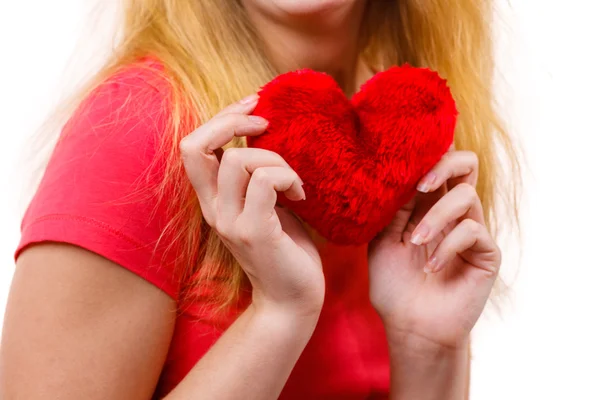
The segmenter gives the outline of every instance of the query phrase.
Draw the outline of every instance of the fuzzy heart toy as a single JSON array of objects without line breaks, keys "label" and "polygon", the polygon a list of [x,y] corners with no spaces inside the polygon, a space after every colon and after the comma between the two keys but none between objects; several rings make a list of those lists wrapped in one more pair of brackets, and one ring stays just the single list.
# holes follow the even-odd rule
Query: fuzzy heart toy
[{"label": "fuzzy heart toy", "polygon": [[445,80],[431,70],[404,65],[376,74],[349,101],[332,77],[315,71],[305,70],[283,74],[264,86],[260,92],[260,99],[254,113],[267,119],[270,125],[265,133],[256,137],[248,137],[248,146],[271,150],[281,155],[299,175],[303,181],[307,199],[303,201],[291,201],[280,194],[279,202],[294,212],[325,238],[336,244],[364,244],[373,239],[393,218],[396,212],[415,195],[417,182],[439,161],[452,143],[457,116],[456,106]]}]

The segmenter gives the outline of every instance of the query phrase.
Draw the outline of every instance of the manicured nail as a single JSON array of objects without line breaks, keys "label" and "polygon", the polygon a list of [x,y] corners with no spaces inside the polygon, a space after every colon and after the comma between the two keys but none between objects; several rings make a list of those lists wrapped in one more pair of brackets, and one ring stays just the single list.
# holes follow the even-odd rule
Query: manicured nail
[{"label": "manicured nail", "polygon": [[268,125],[268,121],[265,119],[259,116],[256,116],[252,115],[248,117],[251,122],[257,125],[262,126],[266,126]]},{"label": "manicured nail", "polygon": [[437,257],[433,256],[435,257],[430,258],[424,267],[424,272],[429,274],[430,273],[436,272],[438,268],[438,262]]},{"label": "manicured nail", "polygon": [[241,100],[240,101],[241,104],[250,104],[256,102],[259,98],[258,94],[253,94],[246,97]]},{"label": "manicured nail", "polygon": [[413,233],[410,241],[415,245],[422,245],[425,240],[429,231],[429,230],[426,225],[421,224],[423,225],[418,226],[416,230]]},{"label": "manicured nail", "polygon": [[435,181],[436,177],[436,176],[433,172],[429,172],[422,180],[420,184],[416,187],[419,192],[426,193],[429,191]]},{"label": "manicured nail", "polygon": [[302,194],[302,199],[300,200],[306,200],[306,194],[303,188],[301,186]]}]

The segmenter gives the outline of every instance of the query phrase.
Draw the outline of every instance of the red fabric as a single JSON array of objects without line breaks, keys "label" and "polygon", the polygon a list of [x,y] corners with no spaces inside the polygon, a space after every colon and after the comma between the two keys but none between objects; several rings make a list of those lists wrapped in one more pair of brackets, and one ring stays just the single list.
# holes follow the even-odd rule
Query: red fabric
[{"label": "red fabric", "polygon": [[179,290],[179,278],[173,275],[173,257],[164,253],[168,240],[161,240],[162,246],[156,248],[160,234],[166,222],[165,208],[156,203],[153,188],[161,177],[160,162],[155,162],[156,148],[165,123],[163,98],[167,98],[166,86],[154,72],[152,64],[145,64],[118,74],[106,82],[84,101],[65,126],[38,189],[22,221],[22,238],[17,254],[25,246],[34,242],[47,241],[67,242],[86,248],[132,270],[176,298]]},{"label": "red fabric", "polygon": [[331,76],[309,70],[287,73],[270,82],[261,90],[259,103],[253,113],[269,120],[269,127],[263,135],[248,138],[248,146],[264,148],[281,154],[303,180],[307,200],[299,202],[289,200],[282,194],[279,201],[292,210],[327,239],[338,244],[366,244],[391,221],[397,210],[414,196],[418,180],[436,164],[452,143],[457,114],[456,106],[446,82],[431,70],[404,65],[377,74],[349,101]]},{"label": "red fabric", "polygon": [[[157,149],[161,135],[165,134],[165,123],[169,94],[168,87],[151,71],[159,66],[147,62],[143,66],[133,66],[115,75],[89,96],[68,122],[56,147],[39,188],[29,207],[22,224],[22,237],[16,256],[27,246],[46,241],[70,243],[92,251],[113,261],[159,287],[177,301],[179,310],[171,346],[155,395],[159,399],[174,388],[235,319],[237,309],[227,317],[216,319],[203,306],[203,297],[211,293],[199,293],[194,297],[180,296],[181,280],[172,267],[176,251],[166,252],[167,240],[157,240],[169,218],[166,205],[157,202],[153,190],[162,178],[162,161]],[[321,249],[327,285],[325,305],[316,330],[285,386],[281,399],[364,399],[387,398],[389,383],[389,366],[385,336],[380,320],[370,305],[368,297],[366,247],[341,247],[328,244]]]}]

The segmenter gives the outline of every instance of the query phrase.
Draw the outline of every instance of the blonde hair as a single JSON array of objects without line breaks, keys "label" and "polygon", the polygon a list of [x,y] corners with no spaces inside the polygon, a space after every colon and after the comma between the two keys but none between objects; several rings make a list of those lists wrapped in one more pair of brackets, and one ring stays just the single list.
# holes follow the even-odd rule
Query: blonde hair
[{"label": "blonde hair", "polygon": [[[253,92],[275,76],[276,72],[267,59],[260,40],[249,21],[242,6],[235,0],[123,0],[124,10],[119,42],[111,58],[89,86],[87,92],[121,69],[149,55],[160,61],[164,80],[169,83],[172,95],[169,130],[162,143],[162,154],[169,154],[162,186],[156,188],[158,194],[175,191],[176,199],[170,199],[172,219],[166,229],[180,251],[179,268],[185,271],[184,277],[193,278],[192,287],[223,278],[227,288],[215,301],[221,308],[235,301],[245,278],[241,269],[213,231],[204,226],[197,199],[181,165],[178,148],[179,141],[200,123],[209,119],[226,106]],[[410,0],[378,1],[370,0],[367,5],[363,29],[362,56],[373,68],[381,70],[404,62],[437,70],[447,80],[456,100],[460,114],[455,141],[456,148],[474,151],[480,157],[478,189],[487,221],[494,232],[498,226],[494,212],[502,202],[516,222],[517,218],[516,200],[518,176],[518,163],[514,148],[496,113],[492,88],[494,68],[491,25],[493,13],[492,0]],[[503,152],[509,162],[510,172],[502,182],[499,158]],[[243,140],[233,140],[231,146],[244,146]]]}]

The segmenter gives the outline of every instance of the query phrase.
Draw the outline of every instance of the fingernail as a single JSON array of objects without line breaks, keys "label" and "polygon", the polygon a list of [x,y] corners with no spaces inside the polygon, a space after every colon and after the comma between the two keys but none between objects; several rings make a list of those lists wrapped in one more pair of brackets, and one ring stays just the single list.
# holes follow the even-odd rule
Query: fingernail
[{"label": "fingernail", "polygon": [[417,187],[418,192],[427,193],[428,189],[428,185],[426,183],[422,182]]},{"label": "fingernail", "polygon": [[300,200],[306,200],[306,194],[303,188],[301,186],[302,194],[302,199]]},{"label": "fingernail", "polygon": [[246,97],[239,101],[242,104],[250,104],[256,102],[259,98],[258,94],[253,94]]},{"label": "fingernail", "polygon": [[266,126],[268,125],[268,121],[265,119],[259,116],[256,116],[252,115],[247,118],[253,123],[260,126]]},{"label": "fingernail", "polygon": [[437,257],[433,256],[435,257],[430,258],[424,267],[424,272],[429,274],[435,272],[438,268],[438,262]]},{"label": "fingernail", "polygon": [[419,192],[426,193],[428,192],[430,188],[433,184],[435,182],[436,176],[433,172],[429,172],[422,180],[420,184],[416,187]]},{"label": "fingernail", "polygon": [[417,227],[417,228],[413,233],[410,241],[415,245],[422,245],[427,236],[429,230],[426,225],[421,225]]}]

